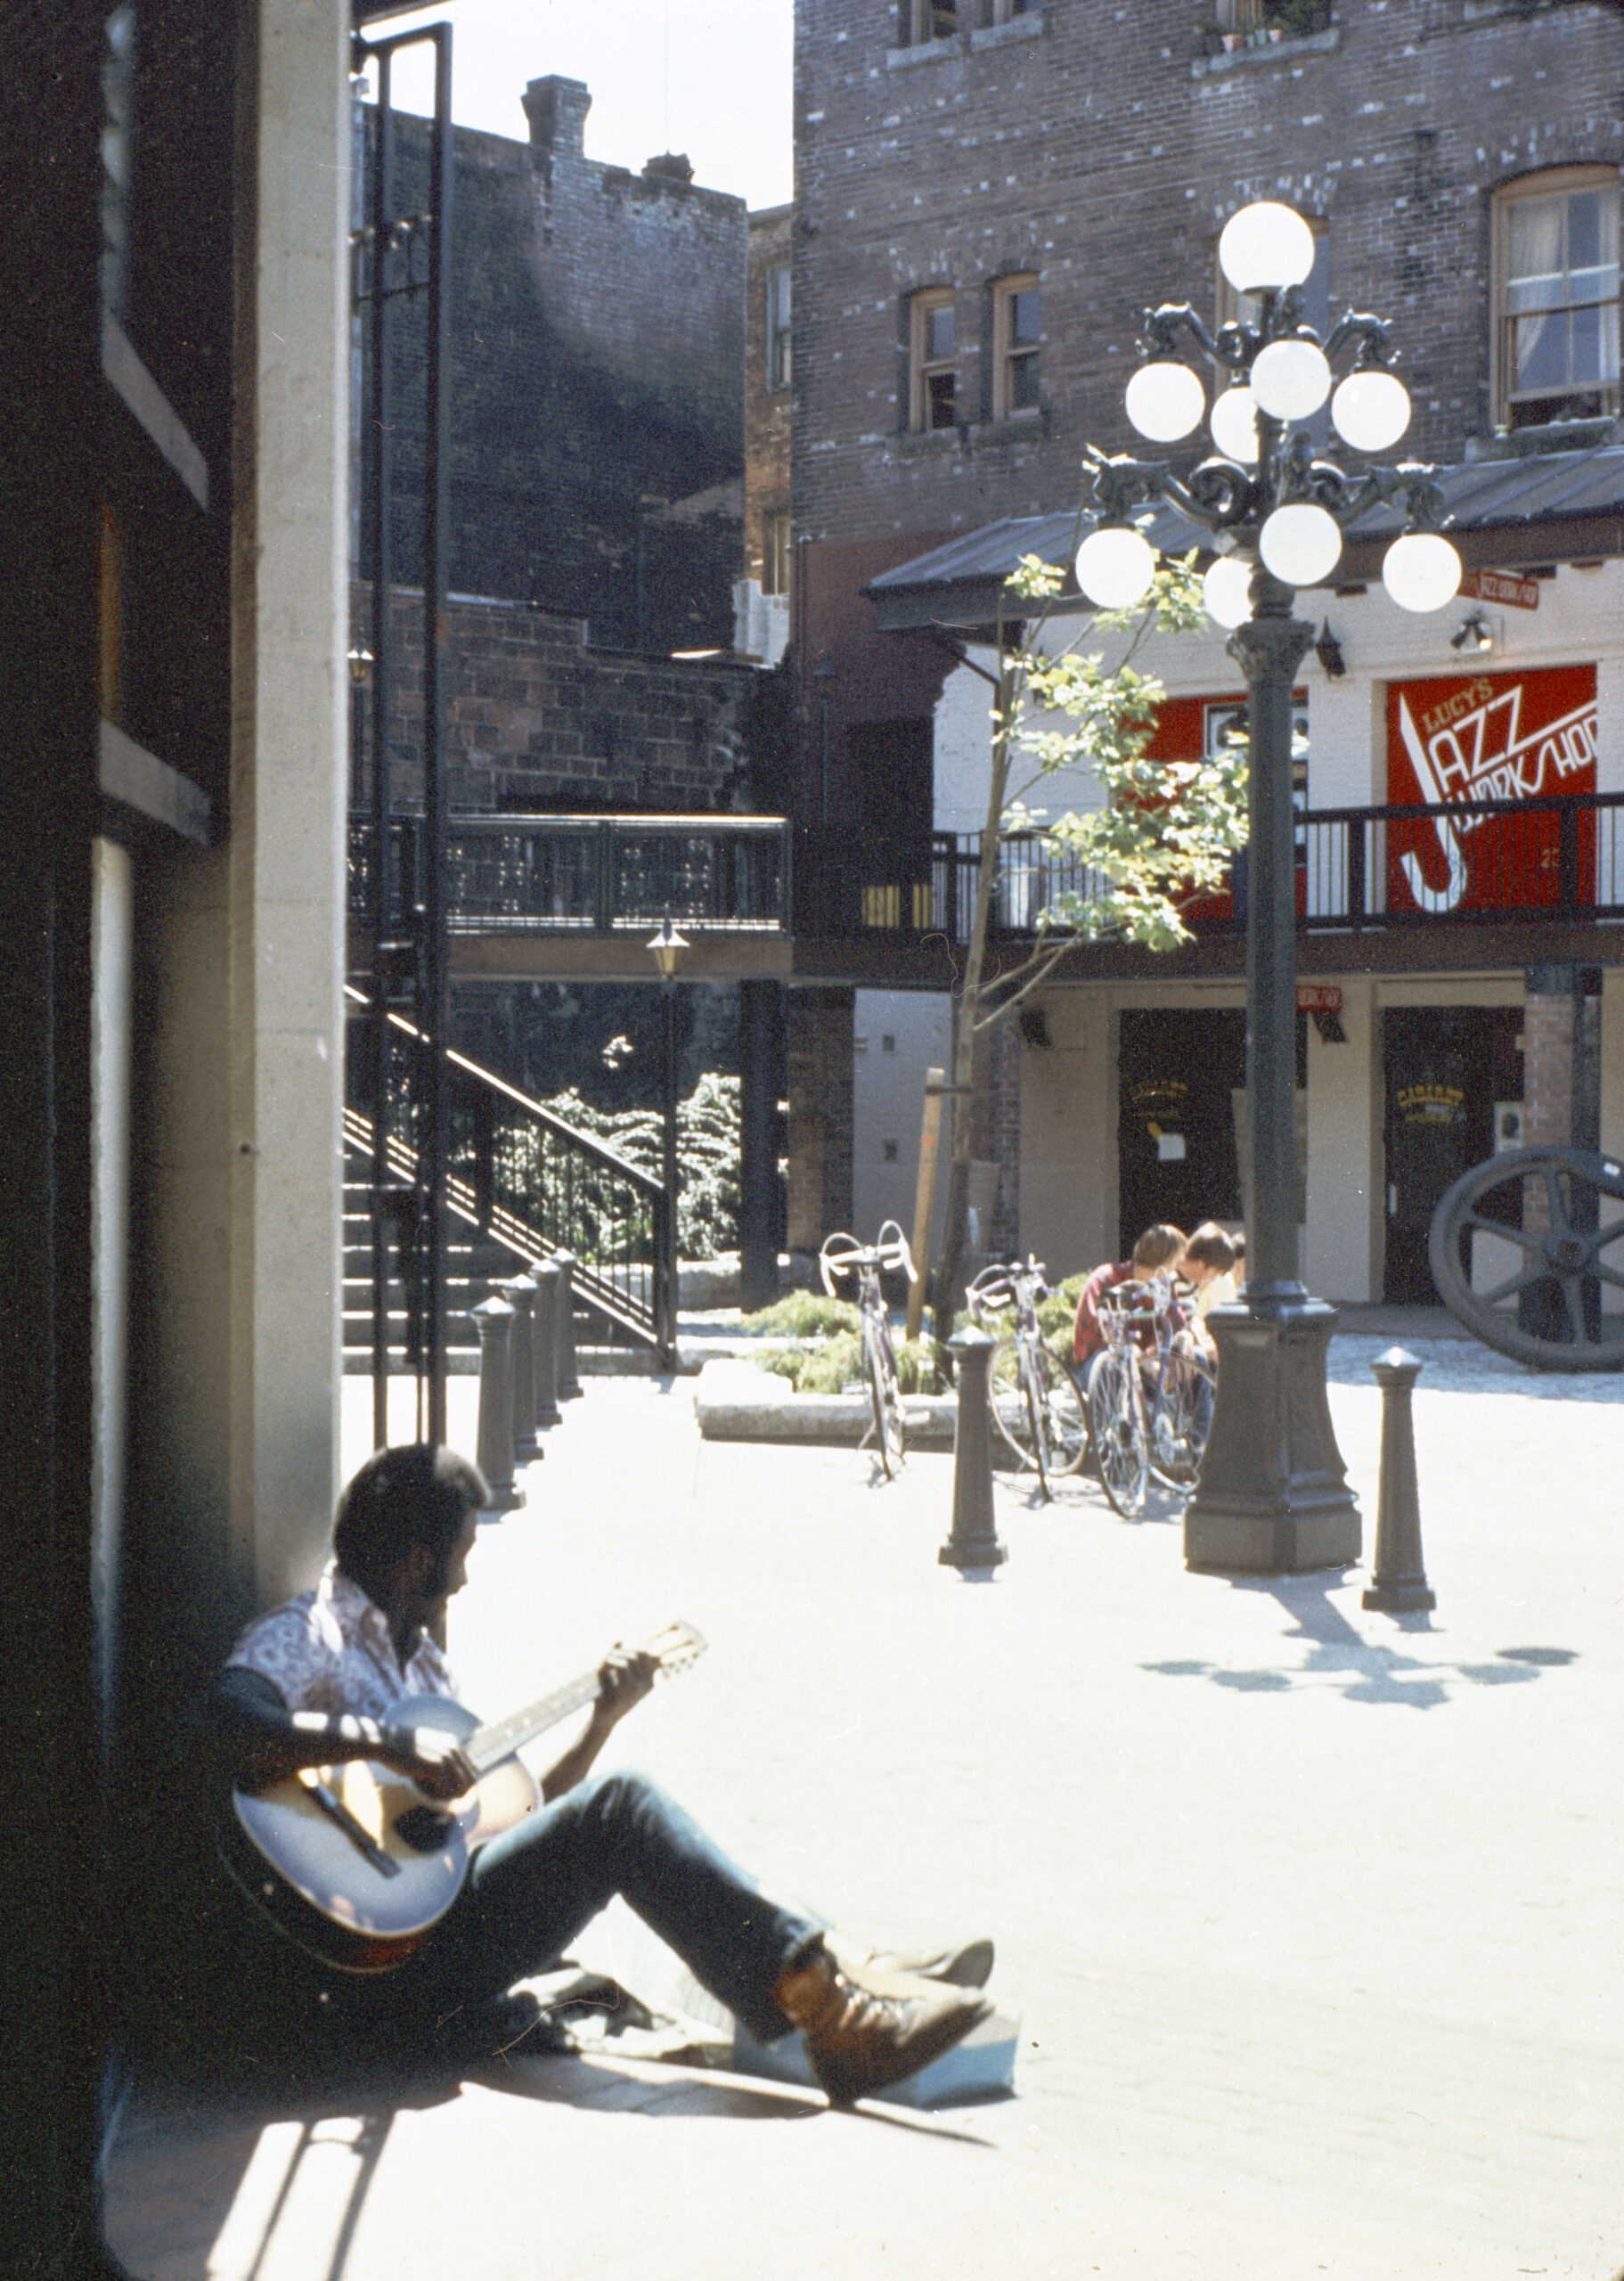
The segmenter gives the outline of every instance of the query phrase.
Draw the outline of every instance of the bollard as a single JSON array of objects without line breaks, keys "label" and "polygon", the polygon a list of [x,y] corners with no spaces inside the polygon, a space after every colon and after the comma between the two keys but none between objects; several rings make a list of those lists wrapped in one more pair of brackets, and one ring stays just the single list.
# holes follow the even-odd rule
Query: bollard
[{"label": "bollard", "polygon": [[1372,1582],[1361,1596],[1363,1607],[1396,1613],[1429,1610],[1436,1607],[1436,1596],[1428,1585],[1424,1568],[1411,1402],[1412,1390],[1423,1367],[1417,1359],[1395,1345],[1370,1364],[1383,1394],[1379,1488]]},{"label": "bollard", "polygon": [[525,1493],[515,1486],[511,1340],[514,1310],[503,1298],[494,1295],[469,1312],[481,1343],[477,1460],[490,1492],[490,1502],[483,1510],[498,1514],[525,1506]]},{"label": "bollard", "polygon": [[573,1306],[573,1272],[577,1263],[574,1254],[567,1250],[554,1254],[554,1262],[561,1272],[555,1344],[557,1357],[557,1400],[561,1401],[580,1397],[583,1391],[577,1373]]},{"label": "bollard", "polygon": [[534,1275],[527,1271],[496,1283],[493,1288],[506,1297],[514,1309],[511,1339],[511,1376],[515,1468],[537,1460],[543,1453],[535,1435],[535,1384],[534,1337],[534,1310],[538,1293]]},{"label": "bollard", "polygon": [[989,1370],[996,1340],[973,1326],[957,1334],[946,1343],[956,1361],[958,1398],[955,1426],[953,1508],[950,1538],[939,1549],[938,1561],[966,1572],[992,1570],[1008,1557],[996,1535],[992,1492],[989,1394]]},{"label": "bollard", "polygon": [[539,1433],[561,1423],[557,1396],[559,1318],[563,1284],[561,1272],[555,1262],[549,1260],[539,1263],[532,1271],[535,1284],[533,1329],[533,1351],[535,1375],[535,1428]]}]

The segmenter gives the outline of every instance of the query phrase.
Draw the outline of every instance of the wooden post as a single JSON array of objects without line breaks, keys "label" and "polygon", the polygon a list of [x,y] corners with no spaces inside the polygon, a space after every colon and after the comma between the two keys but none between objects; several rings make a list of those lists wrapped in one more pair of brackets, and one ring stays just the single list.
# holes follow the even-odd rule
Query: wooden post
[{"label": "wooden post", "polygon": [[905,1337],[910,1342],[920,1336],[925,1291],[924,1264],[929,1258],[930,1224],[945,1070],[933,1067],[926,1070],[912,1238],[913,1256],[921,1271],[908,1289]]}]

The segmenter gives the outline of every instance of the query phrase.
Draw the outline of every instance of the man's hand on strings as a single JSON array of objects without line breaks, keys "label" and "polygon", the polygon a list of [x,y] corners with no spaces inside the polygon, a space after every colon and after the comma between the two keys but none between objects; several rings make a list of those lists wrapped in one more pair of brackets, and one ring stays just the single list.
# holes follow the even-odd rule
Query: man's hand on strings
[{"label": "man's hand on strings", "polygon": [[411,1779],[429,1796],[442,1802],[458,1798],[473,1787],[479,1776],[459,1740],[450,1733],[428,1726],[393,1730],[388,1737],[387,1762]]}]

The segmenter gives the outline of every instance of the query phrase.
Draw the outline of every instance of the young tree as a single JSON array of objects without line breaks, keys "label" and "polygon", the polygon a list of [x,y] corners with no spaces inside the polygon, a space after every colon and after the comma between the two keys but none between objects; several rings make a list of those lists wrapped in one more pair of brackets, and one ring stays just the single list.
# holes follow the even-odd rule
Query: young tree
[{"label": "young tree", "polygon": [[[1065,574],[1029,555],[1005,584],[1009,604],[1000,604],[988,796],[965,967],[955,1002],[951,1087],[953,1144],[943,1248],[934,1276],[936,1337],[947,1337],[962,1293],[962,1262],[967,1249],[975,1039],[1041,984],[1079,943],[1115,939],[1161,952],[1190,939],[1184,914],[1192,903],[1222,890],[1233,854],[1247,839],[1245,745],[1239,737],[1217,756],[1186,762],[1147,756],[1164,687],[1134,663],[1151,634],[1189,633],[1206,624],[1194,557],[1162,566],[1146,601],[1128,612],[1095,614],[1075,641],[1051,657],[1039,646]],[[1012,964],[989,969],[987,939],[1001,847],[1013,834],[1041,828],[1046,853],[1067,860],[1079,886],[1054,895],[1037,915],[1033,944]],[[1091,770],[1103,795],[1101,805],[1046,822],[1025,801],[1047,779],[1081,765]],[[1125,643],[1114,664],[1081,642],[1102,634]],[[1023,647],[1005,648],[1004,623],[1018,617],[1030,625]]]}]

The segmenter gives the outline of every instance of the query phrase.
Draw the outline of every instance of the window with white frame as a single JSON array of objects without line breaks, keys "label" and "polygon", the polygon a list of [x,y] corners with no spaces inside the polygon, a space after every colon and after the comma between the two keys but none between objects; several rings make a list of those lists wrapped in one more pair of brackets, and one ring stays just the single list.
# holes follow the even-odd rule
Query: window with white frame
[{"label": "window with white frame", "polygon": [[766,276],[766,381],[769,390],[783,390],[790,386],[792,375],[791,310],[791,270],[788,263],[771,267]]},{"label": "window with white frame", "polygon": [[998,280],[993,286],[993,318],[992,417],[995,421],[1005,421],[1037,414],[1041,410],[1041,298],[1038,276],[1024,274]]},{"label": "window with white frame", "polygon": [[763,561],[762,589],[764,595],[787,595],[789,587],[790,518],[788,510],[785,508],[767,511],[763,517]]},{"label": "window with white frame", "polygon": [[1618,169],[1610,167],[1555,170],[1503,188],[1495,200],[1495,336],[1492,354],[1497,424],[1514,429],[1619,412],[1620,354],[1620,188]]},{"label": "window with white frame", "polygon": [[918,433],[953,429],[957,417],[957,356],[954,298],[951,289],[929,289],[912,295],[910,305],[910,428]]}]

